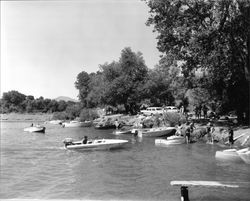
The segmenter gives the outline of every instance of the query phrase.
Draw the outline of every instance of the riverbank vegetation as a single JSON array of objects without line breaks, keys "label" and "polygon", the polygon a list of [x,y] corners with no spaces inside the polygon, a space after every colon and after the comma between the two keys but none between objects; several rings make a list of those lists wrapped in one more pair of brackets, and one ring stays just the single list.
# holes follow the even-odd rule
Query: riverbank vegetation
[{"label": "riverbank vegetation", "polygon": [[120,58],[115,61],[100,64],[98,72],[88,73],[82,70],[76,77],[75,86],[79,93],[79,103],[65,102],[57,102],[53,100],[40,98],[36,99],[31,96],[26,96],[15,91],[4,93],[1,102],[2,112],[28,112],[41,111],[47,113],[55,113],[55,118],[62,119],[73,119],[80,116],[82,120],[93,119],[98,115],[96,108],[105,108],[107,112],[133,114],[137,114],[142,107],[174,105],[178,107],[184,106],[186,112],[192,112],[195,108],[205,104],[209,110],[219,115],[235,110],[239,123],[249,123],[249,115],[250,53],[250,26],[249,21],[250,5],[249,1],[182,1],[178,0],[172,1],[160,0],[156,1],[144,0],[150,10],[150,15],[147,21],[147,26],[153,26],[158,40],[157,47],[162,54],[157,65],[148,67],[145,62],[142,53],[132,51],[130,47],[125,47],[121,52]]}]

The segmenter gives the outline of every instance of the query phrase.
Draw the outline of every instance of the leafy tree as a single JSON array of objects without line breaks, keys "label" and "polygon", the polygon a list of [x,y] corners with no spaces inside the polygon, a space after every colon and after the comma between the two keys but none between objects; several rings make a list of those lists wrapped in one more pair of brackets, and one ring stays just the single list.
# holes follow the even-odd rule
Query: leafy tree
[{"label": "leafy tree", "polygon": [[[113,63],[106,69],[103,68],[104,79],[107,80],[108,86],[106,83],[106,90],[104,94],[104,99],[106,100],[106,104],[113,105],[111,106],[116,106],[120,104],[124,105],[126,112],[135,113],[139,107],[138,103],[140,99],[140,92],[138,94],[139,88],[144,81],[148,71],[141,53],[135,53],[129,48],[124,48],[121,53],[121,56],[118,63]],[[106,71],[108,68],[109,72],[107,73]],[[110,80],[111,76],[113,80]]]},{"label": "leafy tree", "polygon": [[2,106],[9,112],[19,112],[23,111],[23,104],[21,104],[25,101],[26,97],[27,96],[17,91],[13,90],[12,91],[6,92],[3,93],[2,100]]},{"label": "leafy tree", "polygon": [[82,109],[79,117],[80,119],[80,121],[85,121],[94,120],[94,119],[98,118],[98,114],[97,114],[96,110],[92,109],[88,109],[84,108],[85,109]]},{"label": "leafy tree", "polygon": [[150,100],[151,105],[155,106],[159,106],[173,104],[174,100],[174,99],[171,92],[169,87],[170,85],[170,79],[162,73],[162,71],[158,69],[154,69],[154,70],[149,71],[148,79],[147,80],[142,89],[143,89],[141,93],[142,93],[145,99]]},{"label": "leafy tree", "polygon": [[79,104],[73,104],[75,105],[71,105],[66,108],[66,111],[65,111],[69,119],[72,119],[70,120],[77,118],[75,117],[79,117],[81,109],[81,105]]},{"label": "leafy tree", "polygon": [[102,73],[98,72],[96,73],[94,73],[90,74],[91,79],[89,85],[89,89],[90,89],[86,99],[87,103],[87,107],[91,108],[96,107],[101,105],[105,102],[103,96],[104,98],[105,89],[106,89],[105,85],[106,86],[105,82],[103,78],[104,77]]},{"label": "leafy tree", "polygon": [[67,103],[63,100],[60,100],[58,103],[58,108],[57,108],[59,112],[60,112],[64,111],[67,107]]},{"label": "leafy tree", "polygon": [[[189,88],[195,87],[193,78],[197,69],[202,70],[206,87],[211,95],[213,95],[215,101],[219,101],[228,106],[228,109],[236,108],[240,116],[245,109],[249,113],[249,55],[250,27],[249,22],[250,2],[237,0],[231,1],[226,0],[214,1],[193,1],[171,0],[146,0],[147,5],[150,7],[150,16],[147,22],[148,25],[153,25],[155,30],[158,34],[158,49],[166,55],[170,54],[175,56],[176,59],[183,61],[182,66],[182,72],[188,83]],[[228,99],[228,103],[223,101]]]},{"label": "leafy tree", "polygon": [[85,106],[87,106],[87,102],[86,99],[89,92],[89,85],[88,87],[90,80],[90,78],[88,73],[84,71],[83,71],[77,75],[77,79],[75,83],[75,87],[79,90],[79,94],[78,96],[81,101],[84,105]]}]

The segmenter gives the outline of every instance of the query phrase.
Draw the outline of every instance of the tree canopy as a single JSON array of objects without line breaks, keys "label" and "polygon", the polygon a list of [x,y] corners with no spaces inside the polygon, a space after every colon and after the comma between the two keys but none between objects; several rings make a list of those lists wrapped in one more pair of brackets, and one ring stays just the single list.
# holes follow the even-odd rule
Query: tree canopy
[{"label": "tree canopy", "polygon": [[[247,112],[249,117],[249,54],[250,14],[250,2],[239,0],[230,1],[226,0],[212,1],[208,0],[204,1],[163,0],[162,0],[145,0],[150,9],[150,16],[146,24],[154,26],[154,31],[158,33],[157,40],[158,40],[157,47],[164,55],[174,55],[175,59],[182,61],[181,69],[185,78],[189,83],[188,88],[201,87],[207,89],[214,100],[222,103],[222,110],[236,109],[240,116],[243,112]],[[195,73],[198,69],[202,72],[202,76],[198,79],[194,79]]]}]

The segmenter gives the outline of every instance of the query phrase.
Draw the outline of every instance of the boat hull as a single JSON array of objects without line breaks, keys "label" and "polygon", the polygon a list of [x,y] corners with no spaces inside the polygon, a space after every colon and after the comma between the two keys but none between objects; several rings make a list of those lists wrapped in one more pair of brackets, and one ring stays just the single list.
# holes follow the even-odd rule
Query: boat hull
[{"label": "boat hull", "polygon": [[129,142],[127,140],[109,139],[101,139],[103,140],[98,140],[88,141],[88,143],[87,144],[83,144],[79,141],[80,142],[72,142],[75,144],[66,146],[66,149],[71,150],[106,150],[111,149],[124,147],[123,146]]},{"label": "boat hull", "polygon": [[174,134],[175,128],[176,127],[159,127],[157,128],[152,128],[146,131],[142,131],[142,136],[145,137],[157,137],[170,136]]},{"label": "boat hull", "polygon": [[155,140],[155,144],[164,145],[171,145],[184,144],[185,142],[185,138],[180,136],[172,136],[170,137],[166,138],[168,139],[157,139]]},{"label": "boat hull", "polygon": [[52,120],[48,122],[51,124],[53,124],[57,125],[58,124],[62,124],[62,120]]},{"label": "boat hull", "polygon": [[90,127],[91,125],[91,121],[88,121],[84,122],[70,122],[68,123],[66,122],[62,124],[64,128],[65,127],[69,128],[80,127]]},{"label": "boat hull", "polygon": [[244,149],[238,150],[237,152],[240,157],[245,163],[250,164],[250,148],[246,148]]},{"label": "boat hull", "polygon": [[114,125],[108,125],[98,124],[94,126],[96,127],[94,128],[99,129],[113,129],[117,127]]},{"label": "boat hull", "polygon": [[236,149],[228,149],[226,150],[220,151],[216,151],[215,158],[219,160],[228,161],[238,162],[242,161]]},{"label": "boat hull", "polygon": [[29,128],[25,128],[24,131],[27,132],[36,132],[45,133],[45,129],[47,128],[43,127],[27,127]]},{"label": "boat hull", "polygon": [[124,134],[131,134],[131,130],[116,130],[112,132],[114,133],[113,134],[117,135]]}]

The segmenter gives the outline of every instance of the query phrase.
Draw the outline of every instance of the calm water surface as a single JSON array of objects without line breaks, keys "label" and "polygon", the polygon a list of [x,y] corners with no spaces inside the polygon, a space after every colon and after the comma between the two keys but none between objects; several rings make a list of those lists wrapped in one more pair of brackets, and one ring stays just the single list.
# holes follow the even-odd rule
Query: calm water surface
[{"label": "calm water surface", "polygon": [[[199,143],[187,145],[180,145],[169,147],[163,147],[155,146],[153,138],[144,138],[140,140],[129,135],[123,135],[117,136],[112,134],[112,130],[97,130],[93,128],[62,128],[58,125],[52,125],[46,124],[46,134],[23,132],[23,128],[28,127],[30,123],[24,122],[1,122],[1,146],[0,199],[11,199],[16,198],[31,199],[89,199],[112,200],[180,200],[180,188],[169,185],[171,180],[206,180],[227,181],[250,182],[250,165],[243,163],[227,163],[215,160],[215,152],[223,148],[216,145],[210,145]],[[93,151],[79,152],[64,150],[62,142],[64,138],[69,137],[76,139],[82,139],[84,135],[91,137],[128,139],[130,143],[121,149],[106,151]],[[250,185],[247,185],[243,188],[230,189],[228,188],[215,188],[191,187],[189,193],[190,200],[241,200],[243,201],[250,200]]]}]

